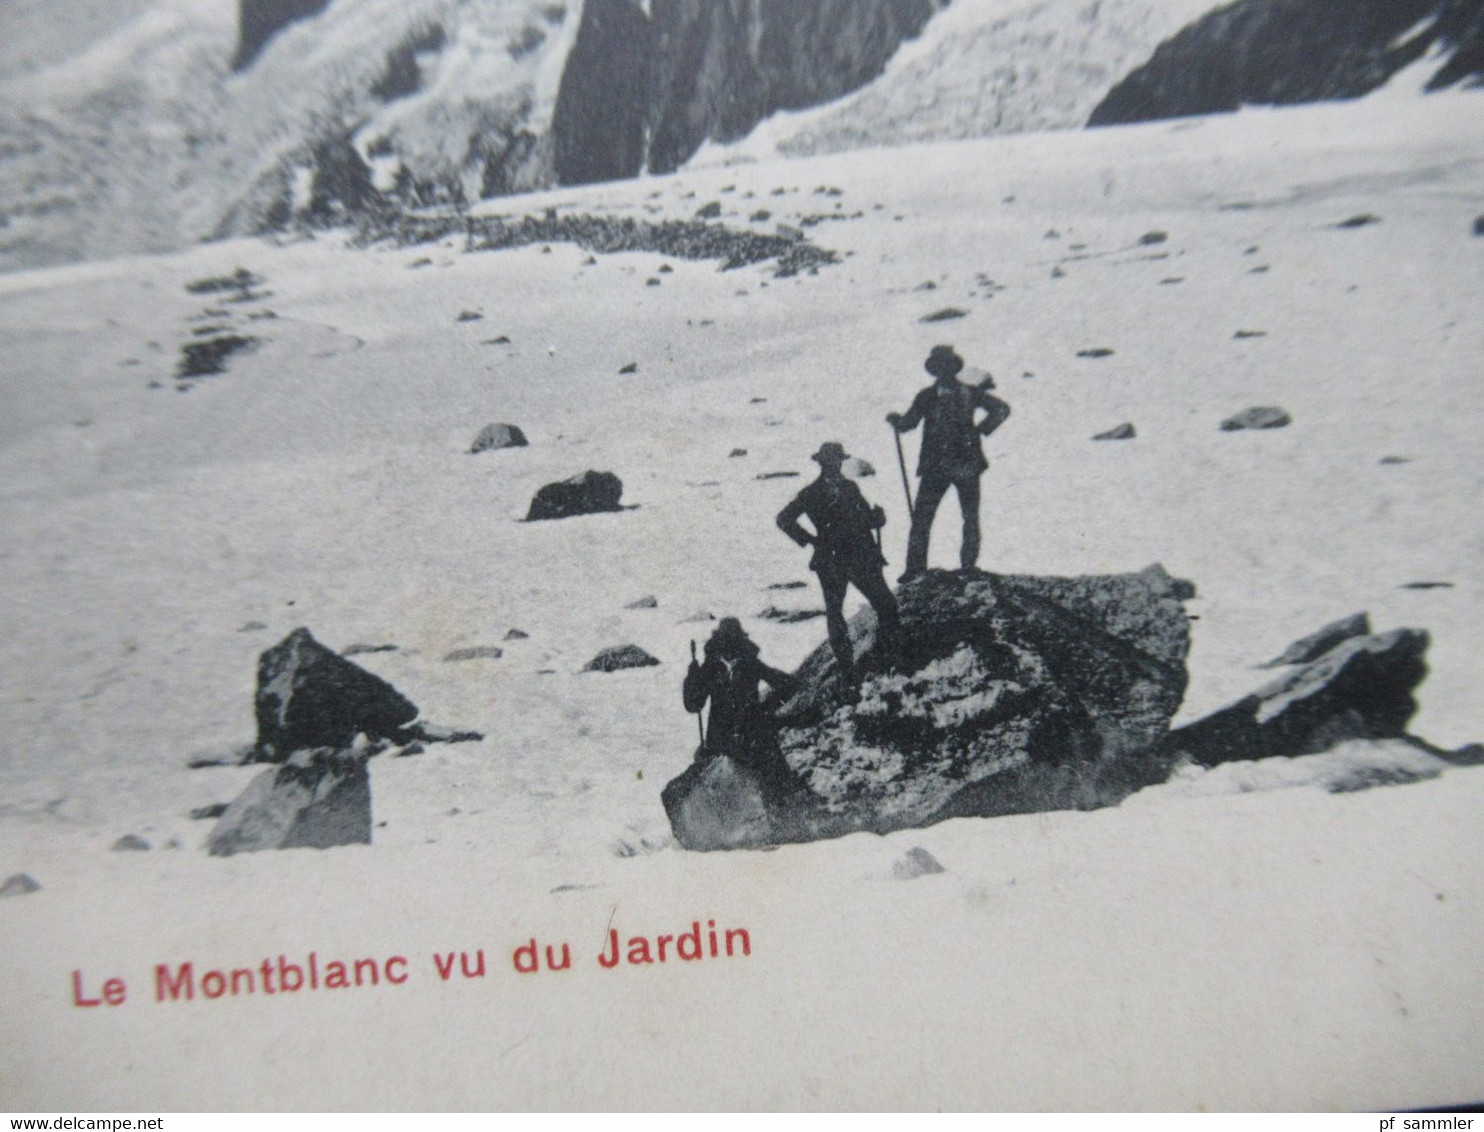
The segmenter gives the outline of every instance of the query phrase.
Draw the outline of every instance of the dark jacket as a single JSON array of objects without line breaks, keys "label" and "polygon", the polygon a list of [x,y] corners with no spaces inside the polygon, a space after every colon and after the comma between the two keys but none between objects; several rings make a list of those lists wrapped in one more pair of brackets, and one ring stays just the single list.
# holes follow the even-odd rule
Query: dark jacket
[{"label": "dark jacket", "polygon": [[[955,381],[946,386],[936,383],[920,391],[896,426],[899,431],[909,431],[925,421],[917,471],[917,476],[940,475],[952,480],[980,475],[989,466],[980,446],[980,436],[992,433],[1010,414],[1009,406],[983,389]],[[986,415],[976,427],[974,421],[975,410],[983,409]]]},{"label": "dark jacket", "polygon": [[748,758],[751,754],[766,748],[772,739],[772,720],[762,705],[759,689],[760,682],[785,693],[793,683],[789,675],[760,662],[758,645],[744,637],[740,639],[720,640],[714,638],[706,644],[704,662],[692,662],[684,680],[682,694],[686,711],[700,712],[709,700],[711,707],[706,734],[706,754]]},{"label": "dark jacket", "polygon": [[[816,572],[849,571],[851,567],[878,568],[886,563],[872,532],[884,525],[884,514],[868,504],[857,485],[847,478],[821,476],[803,489],[777,516],[777,526],[800,546],[815,545],[809,565]],[[800,516],[807,516],[816,531],[812,535],[798,523]]]}]

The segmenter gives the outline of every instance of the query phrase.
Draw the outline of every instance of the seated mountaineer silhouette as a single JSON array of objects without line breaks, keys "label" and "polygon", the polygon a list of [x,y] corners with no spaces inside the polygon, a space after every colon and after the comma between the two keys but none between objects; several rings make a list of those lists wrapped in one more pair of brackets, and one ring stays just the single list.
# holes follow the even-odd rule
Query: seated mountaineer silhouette
[{"label": "seated mountaineer silhouette", "polygon": [[698,713],[710,702],[709,720],[697,761],[725,755],[759,772],[766,780],[788,775],[788,769],[778,749],[773,721],[758,692],[761,682],[784,694],[792,688],[792,677],[761,662],[759,647],[753,642],[735,617],[724,617],[706,643],[704,662],[693,659],[682,684],[682,698],[687,712]]}]

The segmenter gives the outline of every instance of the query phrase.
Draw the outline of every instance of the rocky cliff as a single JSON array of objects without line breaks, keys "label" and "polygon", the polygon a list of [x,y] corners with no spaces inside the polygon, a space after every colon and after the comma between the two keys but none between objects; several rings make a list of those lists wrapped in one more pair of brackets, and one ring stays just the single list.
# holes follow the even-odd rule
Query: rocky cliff
[{"label": "rocky cliff", "polygon": [[1415,65],[1425,69],[1424,89],[1434,91],[1461,83],[1478,84],[1484,77],[1484,3],[1476,0],[1240,0],[1207,15],[1159,46],[1151,59],[1117,84],[1094,110],[1087,124],[1097,126],[1232,111],[1245,104],[1285,104],[1359,97],[1381,87],[1401,71]]}]

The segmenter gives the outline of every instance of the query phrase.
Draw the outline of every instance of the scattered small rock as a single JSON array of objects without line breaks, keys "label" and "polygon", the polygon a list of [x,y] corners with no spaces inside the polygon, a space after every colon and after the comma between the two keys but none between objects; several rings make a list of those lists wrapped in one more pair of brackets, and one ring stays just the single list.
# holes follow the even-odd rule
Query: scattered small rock
[{"label": "scattered small rock", "polygon": [[771,218],[771,213],[765,209],[759,209],[752,213],[748,219],[752,222],[765,222]]},{"label": "scattered small rock", "polygon": [[1222,421],[1219,426],[1222,431],[1233,431],[1257,429],[1272,429],[1285,427],[1291,423],[1291,417],[1286,411],[1278,407],[1266,406],[1258,406],[1246,409]]},{"label": "scattered small rock", "polygon": [[1266,668],[1309,663],[1341,643],[1352,638],[1371,635],[1371,628],[1367,612],[1361,612],[1326,625],[1315,632],[1290,644],[1281,655],[1257,667]]},{"label": "scattered small rock", "polygon": [[967,316],[968,312],[952,306],[942,308],[920,318],[918,322],[929,323],[959,319]]},{"label": "scattered small rock", "polygon": [[240,632],[248,632],[261,631],[269,628],[265,623],[257,620],[250,620],[242,625],[237,631]]},{"label": "scattered small rock", "polygon": [[589,255],[582,261],[584,266],[595,266],[598,262],[594,256]]},{"label": "scattered small rock", "polygon": [[638,362],[630,362],[621,367],[618,371],[619,375],[624,375],[636,373],[638,369]]},{"label": "scattered small rock", "polygon": [[743,448],[733,448],[729,454],[729,458],[737,458],[746,457],[748,454],[748,450]]},{"label": "scattered small rock", "polygon": [[1248,274],[1262,274],[1267,273],[1271,270],[1269,265],[1263,264],[1264,265],[1259,265],[1249,270]]},{"label": "scattered small rock", "polygon": [[706,220],[720,218],[722,210],[721,202],[711,201],[702,206],[695,214],[695,218],[699,220]]},{"label": "scattered small rock", "polygon": [[757,404],[764,403],[767,401],[767,397],[755,396],[749,399],[749,404]]},{"label": "scattered small rock", "polygon": [[653,595],[648,595],[628,603],[623,607],[630,610],[649,609],[657,608],[658,603],[657,598]]},{"label": "scattered small rock", "polygon": [[434,261],[429,257],[423,256],[415,259],[407,265],[409,269],[416,269],[431,266]]},{"label": "scattered small rock", "polygon": [[359,655],[391,652],[398,651],[399,646],[391,643],[378,644],[358,643],[352,644],[341,650],[340,655],[346,658]]},{"label": "scattered small rock", "polygon": [[825,611],[821,609],[782,609],[770,605],[758,614],[759,618],[778,622],[784,624],[790,624],[799,623],[825,616]]},{"label": "scattered small rock", "polygon": [[900,859],[892,864],[892,879],[901,880],[911,880],[923,876],[945,873],[944,868],[928,851],[920,847],[913,847]]},{"label": "scattered small rock", "polygon": [[658,274],[666,274],[673,273],[673,267],[667,263],[662,263],[660,267],[657,270]]},{"label": "scattered small rock", "polygon": [[1404,584],[1401,588],[1412,590],[1428,590],[1454,588],[1454,584],[1446,581],[1417,581]]},{"label": "scattered small rock", "polygon": [[1053,266],[1051,273],[1051,279],[1060,279],[1065,277],[1065,273],[1060,266]]},{"label": "scattered small rock", "polygon": [[716,615],[706,610],[702,610],[694,613],[683,619],[678,623],[683,624],[712,622],[717,620]]},{"label": "scattered small rock", "polygon": [[608,672],[660,665],[659,660],[638,646],[627,644],[604,649],[585,665],[583,671]]},{"label": "scattered small rock", "polygon": [[495,337],[481,340],[481,344],[486,345],[495,345],[510,344],[511,340],[508,335],[502,334]]},{"label": "scattered small rock", "polygon": [[621,511],[622,481],[615,473],[589,470],[567,480],[545,485],[538,490],[530,505],[526,518],[527,522],[558,519],[589,514]]},{"label": "scattered small rock", "polygon": [[115,841],[111,847],[112,851],[147,851],[151,849],[150,842],[135,834],[126,834]]},{"label": "scattered small rock", "polygon": [[1095,435],[1091,438],[1096,441],[1104,441],[1125,440],[1137,438],[1135,427],[1131,422],[1124,422],[1108,430]]},{"label": "scattered small rock", "polygon": [[463,323],[482,320],[484,317],[483,313],[469,310],[465,310],[460,312],[456,319],[456,322]]},{"label": "scattered small rock", "polygon": [[1103,347],[1095,347],[1078,350],[1076,356],[1080,358],[1096,359],[1103,358],[1113,355],[1114,351],[1111,349]]},{"label": "scattered small rock", "polygon": [[18,873],[9,876],[0,888],[0,898],[6,898],[26,895],[40,890],[42,886],[26,873]]},{"label": "scattered small rock", "polygon": [[1381,223],[1381,218],[1373,214],[1365,213],[1352,216],[1334,225],[1337,229],[1354,229]]},{"label": "scattered small rock", "polygon": [[1185,277],[1171,276],[1160,280],[1160,285],[1175,285],[1183,282]]},{"label": "scattered small rock", "polygon": [[215,803],[194,808],[189,813],[190,820],[199,820],[218,819],[228,808],[228,803]]},{"label": "scattered small rock", "polygon": [[761,480],[768,480],[786,478],[795,478],[799,477],[801,473],[794,471],[772,471],[758,474],[754,479]]},{"label": "scattered small rock", "polygon": [[1267,332],[1262,330],[1256,330],[1238,329],[1233,336],[1237,340],[1267,337]]},{"label": "scattered small rock", "polygon": [[1384,466],[1392,466],[1406,464],[1411,462],[1411,458],[1402,456],[1392,456],[1383,457],[1377,462]]},{"label": "scattered small rock", "polygon": [[646,280],[646,287],[657,287],[661,285],[661,281],[656,277],[651,277]]},{"label": "scattered small rock", "polygon": [[477,646],[457,649],[450,652],[443,656],[442,661],[447,662],[459,662],[480,659],[500,659],[503,655],[503,650],[493,646]]},{"label": "scattered small rock", "polygon": [[1148,246],[1157,245],[1165,243],[1168,238],[1168,233],[1158,230],[1152,230],[1139,238],[1138,243],[1141,246]]},{"label": "scattered small rock", "polygon": [[1484,215],[1477,216],[1473,223],[1473,235],[1476,237],[1484,237]]},{"label": "scattered small rock", "polygon": [[529,639],[529,634],[518,628],[511,628],[505,635],[503,639],[506,641],[511,641]]},{"label": "scattered small rock", "polygon": [[793,590],[807,588],[808,582],[796,581],[769,584],[766,588],[769,590]]}]

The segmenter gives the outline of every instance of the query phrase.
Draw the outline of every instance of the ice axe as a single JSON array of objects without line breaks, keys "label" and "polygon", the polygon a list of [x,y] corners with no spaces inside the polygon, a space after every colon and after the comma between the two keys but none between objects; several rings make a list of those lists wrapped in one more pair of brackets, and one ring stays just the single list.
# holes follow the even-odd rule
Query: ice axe
[{"label": "ice axe", "polygon": [[[702,714],[699,709],[696,713],[701,750],[705,751],[706,741]],[[698,663],[696,644],[694,638],[690,642],[690,651],[693,664]]]}]

